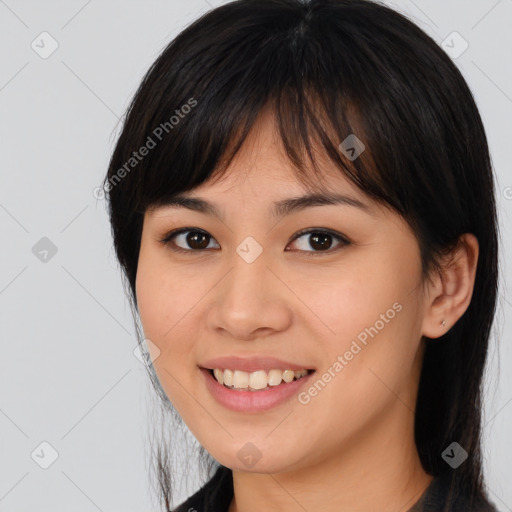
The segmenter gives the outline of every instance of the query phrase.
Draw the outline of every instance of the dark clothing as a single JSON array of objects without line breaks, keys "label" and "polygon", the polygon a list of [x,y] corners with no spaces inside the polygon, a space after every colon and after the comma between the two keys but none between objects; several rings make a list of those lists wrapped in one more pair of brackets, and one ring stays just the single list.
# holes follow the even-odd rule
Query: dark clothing
[{"label": "dark clothing", "polygon": [[[173,512],[189,512],[190,507],[197,512],[227,512],[231,503],[233,496],[233,484],[232,473],[230,469],[221,465],[211,479],[199,490],[192,496],[176,508]],[[214,504],[210,507],[208,503]]]},{"label": "dark clothing", "polygon": [[[482,496],[475,503],[471,503],[467,497],[459,493],[450,507],[446,508],[446,498],[449,494],[450,480],[450,472],[435,478],[416,503],[411,508],[404,512],[498,512],[496,508],[492,505]],[[227,512],[233,497],[233,483],[231,470],[221,465],[212,478],[197,492],[173,511],[176,512]]]},{"label": "dark clothing", "polygon": [[484,496],[480,496],[472,503],[469,498],[461,493],[454,497],[454,501],[447,509],[445,506],[446,498],[449,494],[450,484],[450,473],[447,473],[434,479],[418,501],[408,512],[499,512]]}]

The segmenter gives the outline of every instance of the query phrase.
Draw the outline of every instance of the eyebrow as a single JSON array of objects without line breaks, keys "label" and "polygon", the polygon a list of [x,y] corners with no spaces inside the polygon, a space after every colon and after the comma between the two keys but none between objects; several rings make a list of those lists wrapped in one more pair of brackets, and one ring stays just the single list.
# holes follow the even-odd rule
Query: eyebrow
[{"label": "eyebrow", "polygon": [[[308,194],[303,196],[284,199],[275,202],[271,211],[272,217],[276,219],[298,212],[311,207],[327,205],[345,205],[354,207],[362,210],[369,214],[372,214],[370,206],[357,199],[342,194],[328,193],[321,194]],[[224,216],[217,205],[200,198],[179,194],[165,200],[157,205],[157,207],[171,207],[184,208],[206,214],[212,215],[224,221]]]}]

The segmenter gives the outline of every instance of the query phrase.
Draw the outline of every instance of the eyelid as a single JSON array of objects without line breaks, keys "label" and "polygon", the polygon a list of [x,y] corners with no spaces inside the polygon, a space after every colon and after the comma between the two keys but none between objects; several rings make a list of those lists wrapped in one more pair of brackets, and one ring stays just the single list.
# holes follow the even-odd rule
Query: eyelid
[{"label": "eyelid", "polygon": [[[287,244],[287,248],[292,242],[305,235],[315,233],[328,234],[341,243],[333,249],[329,249],[325,251],[311,251],[297,250],[293,252],[304,253],[314,256],[325,254],[331,254],[353,243],[345,236],[333,230],[325,228],[306,228],[294,234],[290,241]],[[184,227],[182,228],[178,228],[167,233],[162,239],[158,239],[158,241],[167,246],[173,245],[173,247],[169,247],[172,251],[191,254],[206,252],[206,249],[184,249],[175,245],[171,239],[185,232],[197,232],[207,235],[212,239],[216,241],[214,237],[204,230],[196,227]]]}]

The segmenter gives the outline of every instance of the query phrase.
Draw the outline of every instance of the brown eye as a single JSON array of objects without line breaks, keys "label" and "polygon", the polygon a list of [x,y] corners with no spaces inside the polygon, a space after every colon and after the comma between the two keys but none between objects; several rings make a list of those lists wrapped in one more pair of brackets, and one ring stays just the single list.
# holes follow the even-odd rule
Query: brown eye
[{"label": "brown eye", "polygon": [[197,229],[183,228],[168,234],[161,242],[165,244],[173,244],[173,250],[188,252],[200,251],[209,247],[210,240],[214,240],[212,236],[205,232]]},{"label": "brown eye", "polygon": [[210,236],[202,232],[198,232],[190,231],[188,235],[185,238],[186,243],[192,248],[203,249],[207,247],[209,243]]},{"label": "brown eye", "polygon": [[[309,252],[325,252],[330,251],[333,245],[333,240],[338,241],[339,248],[351,244],[348,240],[340,235],[329,231],[316,230],[301,231],[294,239],[293,242],[302,239],[304,240],[298,244],[300,251]],[[313,249],[313,251],[307,249],[308,247]],[[336,246],[334,250],[338,250]]]}]

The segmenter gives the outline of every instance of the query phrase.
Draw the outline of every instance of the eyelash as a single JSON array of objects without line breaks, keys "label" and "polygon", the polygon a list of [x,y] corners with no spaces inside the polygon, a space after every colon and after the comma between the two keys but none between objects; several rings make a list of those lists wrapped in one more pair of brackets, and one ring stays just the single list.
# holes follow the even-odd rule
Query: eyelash
[{"label": "eyelash", "polygon": [[[331,254],[338,251],[351,244],[351,242],[345,237],[337,233],[330,230],[314,228],[302,230],[296,233],[288,245],[304,235],[311,234],[323,234],[328,235],[342,243],[337,247],[323,251],[309,251],[297,250],[296,252],[308,253],[314,257],[324,254]],[[200,233],[210,237],[210,239],[216,240],[205,231],[197,228],[187,227],[174,230],[168,233],[164,238],[159,241],[171,250],[176,252],[190,254],[203,252],[210,249],[186,249],[176,246],[171,240],[180,234],[190,232]]]}]

